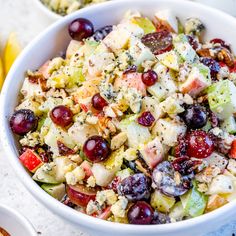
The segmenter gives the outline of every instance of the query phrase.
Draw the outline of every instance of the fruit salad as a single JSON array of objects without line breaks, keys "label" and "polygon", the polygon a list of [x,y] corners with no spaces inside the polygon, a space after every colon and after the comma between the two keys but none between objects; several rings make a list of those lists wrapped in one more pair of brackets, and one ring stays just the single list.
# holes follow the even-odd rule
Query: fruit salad
[{"label": "fruit salad", "polygon": [[117,25],[108,25],[96,30],[89,19],[79,18],[69,24],[68,30],[71,40],[64,54],[48,60],[36,71],[27,71],[21,91],[21,100],[10,118],[9,123],[13,133],[19,136],[20,149],[19,160],[42,189],[65,205],[90,216],[114,222],[134,224],[164,224],[196,217],[214,210],[236,199],[236,124],[234,116],[236,112],[236,69],[234,55],[228,43],[215,37],[209,41],[204,41],[202,36],[205,30],[204,22],[196,18],[190,18],[182,22],[169,10],[157,11],[154,16],[146,17],[137,12],[128,12]]},{"label": "fruit salad", "polygon": [[80,9],[93,4],[100,3],[101,3],[109,0],[86,0],[80,1],[82,0],[40,0],[42,3],[43,4],[52,11],[60,15],[64,16]]}]

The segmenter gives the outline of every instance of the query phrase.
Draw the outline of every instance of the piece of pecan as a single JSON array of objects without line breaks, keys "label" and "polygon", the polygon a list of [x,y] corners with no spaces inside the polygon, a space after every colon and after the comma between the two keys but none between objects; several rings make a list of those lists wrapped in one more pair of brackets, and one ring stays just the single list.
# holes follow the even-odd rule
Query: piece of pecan
[{"label": "piece of pecan", "polygon": [[218,52],[217,56],[218,60],[223,62],[229,67],[233,67],[234,65],[234,58],[233,56],[229,50],[225,48],[220,48],[222,49]]}]

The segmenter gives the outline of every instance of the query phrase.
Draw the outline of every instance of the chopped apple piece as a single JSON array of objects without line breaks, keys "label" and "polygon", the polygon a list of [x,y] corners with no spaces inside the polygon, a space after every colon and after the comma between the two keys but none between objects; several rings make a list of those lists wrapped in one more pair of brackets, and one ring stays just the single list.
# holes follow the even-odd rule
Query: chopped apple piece
[{"label": "chopped apple piece", "polygon": [[179,88],[182,93],[187,93],[194,97],[196,96],[205,89],[209,86],[211,85],[210,74],[209,68],[205,66],[202,64],[196,64],[192,69],[187,79],[184,83],[180,85],[180,88]]},{"label": "chopped apple piece", "polygon": [[141,145],[140,151],[142,155],[143,158],[147,164],[150,168],[153,168],[159,163],[163,160],[164,154],[164,150],[162,145],[158,137],[155,138],[155,139],[145,145]]},{"label": "chopped apple piece", "polygon": [[30,172],[35,173],[35,172],[39,167],[43,165],[43,163],[40,157],[40,156],[30,149],[27,149],[19,158],[21,162]]},{"label": "chopped apple piece", "polygon": [[227,199],[219,195],[215,194],[216,195],[211,195],[208,199],[207,207],[206,208],[206,212],[209,212],[219,208],[220,207],[226,204],[227,203],[228,203]]}]

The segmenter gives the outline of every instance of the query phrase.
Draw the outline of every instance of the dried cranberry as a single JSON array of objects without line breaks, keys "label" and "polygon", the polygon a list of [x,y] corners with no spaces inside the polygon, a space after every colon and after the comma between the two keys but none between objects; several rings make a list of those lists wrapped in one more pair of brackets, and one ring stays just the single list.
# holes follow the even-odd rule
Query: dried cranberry
[{"label": "dried cranberry", "polygon": [[151,113],[152,112],[146,111],[148,112],[143,112],[139,118],[138,116],[138,122],[141,126],[142,125],[146,127],[148,127],[152,126],[153,122],[154,124],[155,119]]},{"label": "dried cranberry", "polygon": [[210,136],[205,131],[201,130],[194,130],[196,131],[191,131],[186,135],[187,147],[187,154],[188,156],[192,157],[201,158],[199,159],[205,158],[211,155],[214,150],[214,145],[213,141]]},{"label": "dried cranberry", "polygon": [[142,173],[138,173],[128,177],[122,180],[118,187],[118,194],[124,196],[130,201],[147,200],[150,196],[150,187],[151,183],[150,179],[143,174]]},{"label": "dried cranberry", "polygon": [[184,136],[180,135],[178,138],[178,144],[175,148],[175,156],[178,157],[186,156],[187,154],[187,146],[186,141]]},{"label": "dried cranberry", "polygon": [[92,37],[93,37],[94,40],[99,42],[100,41],[104,39],[113,29],[113,26],[111,25],[107,25],[109,26],[105,26],[95,31]]},{"label": "dried cranberry", "polygon": [[220,70],[220,64],[218,62],[211,58],[206,57],[202,57],[201,59],[200,57],[200,62],[202,63],[210,69],[211,76],[214,78],[215,78]]},{"label": "dried cranberry", "polygon": [[209,120],[211,124],[212,127],[214,128],[218,126],[219,124],[219,120],[216,114],[209,109],[208,110],[208,114]]},{"label": "dried cranberry", "polygon": [[117,193],[118,187],[121,181],[121,178],[118,176],[116,176],[108,186],[108,189],[111,189]]},{"label": "dried cranberry", "polygon": [[196,50],[199,48],[199,44],[197,40],[192,36],[191,35],[187,35],[187,38],[189,43],[195,51]]},{"label": "dried cranberry", "polygon": [[33,147],[27,146],[23,146],[19,149],[19,153],[20,155],[24,153],[26,151],[28,150],[26,149],[29,149],[36,152],[39,147],[38,145],[37,145]]},{"label": "dried cranberry", "polygon": [[150,86],[154,85],[157,81],[158,80],[158,76],[156,72],[152,70],[149,70],[143,73],[142,74],[142,81],[146,86]]},{"label": "dried cranberry", "polygon": [[172,50],[173,46],[172,40],[172,36],[170,32],[166,30],[162,30],[162,31],[151,33],[144,35],[141,40],[143,44],[149,48],[155,55],[161,54],[168,51]]},{"label": "dried cranberry", "polygon": [[103,110],[104,107],[108,105],[107,101],[98,93],[96,94],[92,97],[92,104],[95,109],[100,111]]},{"label": "dried cranberry", "polygon": [[75,154],[75,151],[72,149],[71,149],[65,145],[65,144],[58,140],[57,143],[58,148],[59,152],[60,155],[64,156],[71,155]]},{"label": "dried cranberry", "polygon": [[193,160],[187,156],[182,157],[178,158],[177,158],[172,162],[173,168],[181,174],[183,175],[187,175],[192,173],[202,162],[201,160]]},{"label": "dried cranberry", "polygon": [[154,214],[153,210],[149,204],[143,201],[138,201],[140,202],[136,202],[133,206],[132,205],[129,209],[127,214],[129,223],[132,224],[137,224],[142,225],[151,224],[151,223],[153,219],[153,214]]},{"label": "dried cranberry", "polygon": [[210,43],[215,44],[219,44],[223,47],[229,50],[230,51],[231,51],[230,46],[231,45],[227,44],[224,40],[217,38],[215,38],[211,40]]},{"label": "dried cranberry", "polygon": [[39,154],[39,155],[44,163],[49,163],[50,161],[50,159],[47,153],[46,152],[42,152],[40,153]]},{"label": "dried cranberry", "polygon": [[28,79],[30,83],[37,84],[39,84],[39,78],[43,75],[39,74],[34,74],[36,75],[28,75]]},{"label": "dried cranberry", "polygon": [[210,133],[210,136],[213,141],[214,145],[214,149],[218,152],[223,154],[226,155],[228,154],[230,150],[230,146],[227,144],[226,143],[224,139],[225,138],[219,137],[217,136],[212,133]]}]

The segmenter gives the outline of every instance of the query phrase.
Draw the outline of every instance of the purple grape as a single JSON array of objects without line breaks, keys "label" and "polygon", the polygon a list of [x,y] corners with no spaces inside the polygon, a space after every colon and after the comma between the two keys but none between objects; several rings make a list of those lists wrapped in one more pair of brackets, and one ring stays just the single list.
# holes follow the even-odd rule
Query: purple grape
[{"label": "purple grape", "polygon": [[214,78],[215,78],[217,74],[220,70],[220,64],[218,62],[211,58],[203,57],[201,59],[200,57],[200,62],[202,63],[210,69],[211,76]]},{"label": "purple grape", "polygon": [[108,158],[108,157],[110,153],[110,149],[108,143],[103,137],[99,136],[92,136],[86,141],[83,147],[83,151],[86,157],[92,162],[94,162],[94,163],[103,161]]},{"label": "purple grape", "polygon": [[135,224],[144,225],[151,224],[153,219],[153,214],[154,214],[153,210],[149,204],[143,201],[138,201],[140,202],[136,202],[133,206],[132,205],[128,211],[128,215],[127,213],[129,223],[131,224]]},{"label": "purple grape", "polygon": [[185,178],[180,175],[179,177],[179,181],[177,182],[175,177],[177,173],[174,169],[170,162],[166,161],[165,161],[161,163],[154,169],[152,177],[155,184],[158,190],[159,189],[163,193],[169,196],[173,196],[175,197],[180,196],[186,193],[191,185],[189,182],[191,181],[186,177]]},{"label": "purple grape", "polygon": [[145,175],[141,173],[137,173],[122,180],[118,187],[118,194],[124,196],[130,201],[147,200],[150,196],[150,187],[151,181]]},{"label": "purple grape", "polygon": [[10,126],[12,130],[15,134],[21,135],[25,135],[27,133],[36,129],[38,124],[38,119],[35,115],[33,111],[28,109],[22,109],[15,112],[10,119]]},{"label": "purple grape", "polygon": [[199,105],[193,105],[186,108],[185,112],[182,113],[181,116],[183,119],[188,128],[194,129],[198,129],[201,128],[206,125],[207,121],[207,113],[205,108]]},{"label": "purple grape", "polygon": [[109,26],[105,26],[95,31],[92,37],[93,37],[95,41],[100,41],[104,39],[113,29],[113,26],[111,25],[107,25]]},{"label": "purple grape", "polygon": [[83,18],[78,18],[71,22],[68,28],[69,33],[72,38],[76,40],[81,41],[93,35],[94,31],[94,28],[92,22],[87,19]]}]

